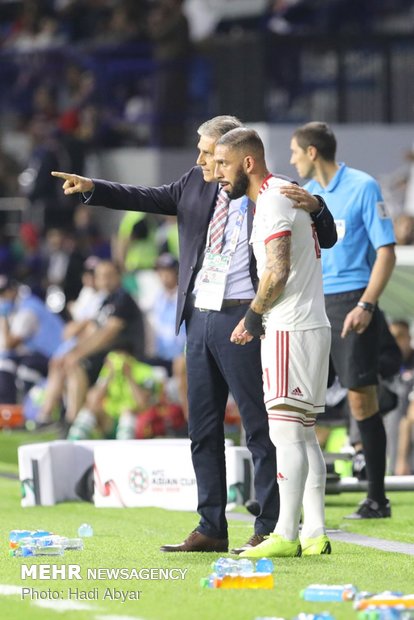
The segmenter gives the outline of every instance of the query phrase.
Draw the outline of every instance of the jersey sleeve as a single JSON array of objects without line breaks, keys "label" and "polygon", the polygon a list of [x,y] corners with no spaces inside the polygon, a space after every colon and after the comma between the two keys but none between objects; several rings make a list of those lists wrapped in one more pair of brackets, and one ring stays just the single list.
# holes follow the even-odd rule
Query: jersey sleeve
[{"label": "jersey sleeve", "polygon": [[375,179],[371,179],[366,185],[363,192],[362,216],[366,230],[372,246],[376,249],[382,246],[395,243],[395,238],[392,220],[386,206],[379,186]]}]

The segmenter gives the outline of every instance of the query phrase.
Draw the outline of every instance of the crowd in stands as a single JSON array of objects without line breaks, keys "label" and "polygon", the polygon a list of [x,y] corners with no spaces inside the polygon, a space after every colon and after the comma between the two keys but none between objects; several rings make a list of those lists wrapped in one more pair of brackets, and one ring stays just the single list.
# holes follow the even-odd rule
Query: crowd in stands
[{"label": "crowd in stands", "polygon": [[[76,206],[71,228],[49,227],[42,236],[32,223],[22,223],[20,238],[5,244],[0,272],[0,403],[22,403],[28,410],[28,416],[39,426],[57,422],[63,437],[85,438],[99,432],[106,437],[126,438],[185,433],[187,409],[184,350],[185,342],[184,328],[175,335],[175,313],[178,279],[177,232],[175,223],[143,217],[128,212],[120,224],[118,234],[111,240],[103,238],[90,216],[90,209],[82,204]],[[31,392],[34,387],[39,406],[34,412]],[[39,401],[39,387],[43,393]]]},{"label": "crowd in stands", "polygon": [[[113,437],[144,437],[185,431],[186,397],[184,349],[185,333],[174,334],[178,246],[175,221],[132,213],[125,214],[113,239],[106,238],[88,207],[61,192],[58,181],[50,176],[51,169],[83,174],[86,156],[95,149],[146,144],[173,146],[183,145],[183,125],[188,103],[187,63],[194,41],[185,10],[188,3],[181,0],[25,0],[0,3],[0,52],[6,61],[0,76],[10,87],[0,95],[1,123],[29,138],[29,155],[22,163],[0,147],[0,199],[24,195],[30,203],[30,221],[24,221],[14,235],[9,233],[7,212],[0,211],[0,402],[19,402],[29,397],[32,386],[42,386],[43,400],[35,415],[37,425],[63,417],[64,431],[72,438],[85,438],[96,432]],[[382,30],[389,17],[413,13],[414,1],[392,0],[378,4],[372,0],[271,0],[263,14],[254,19],[212,20],[212,30],[220,33],[253,28],[281,34],[309,31]],[[400,370],[407,415],[399,415],[401,445],[393,465],[395,473],[410,473],[409,441],[414,423],[413,350],[408,348],[409,330],[401,321],[394,328],[404,332],[404,362]],[[395,230],[398,244],[414,244],[414,206],[411,212],[395,209]],[[117,63],[115,48],[120,45],[141,46],[145,79],[135,80],[136,58],[129,69],[126,55]],[[111,53],[111,71],[101,80],[105,48]],[[153,81],[150,63],[156,63],[160,70]],[[47,331],[49,347],[44,347],[43,337]],[[133,336],[127,329],[135,324]],[[118,71],[126,79],[117,80]]]}]

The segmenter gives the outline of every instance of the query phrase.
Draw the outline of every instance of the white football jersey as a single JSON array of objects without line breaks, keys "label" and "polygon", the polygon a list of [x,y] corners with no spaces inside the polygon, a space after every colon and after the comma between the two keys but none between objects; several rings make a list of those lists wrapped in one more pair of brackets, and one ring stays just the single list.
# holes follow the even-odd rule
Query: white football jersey
[{"label": "white football jersey", "polygon": [[257,201],[252,233],[250,241],[256,258],[259,278],[260,278],[266,266],[266,244],[275,238],[291,235],[290,273],[284,290],[275,303],[272,309],[264,315],[265,325],[273,324],[277,329],[291,331],[311,329],[330,325],[326,314],[322,284],[321,255],[316,229],[309,214],[301,208],[292,208],[292,201],[280,193],[279,188],[287,182],[269,175],[262,184]]}]

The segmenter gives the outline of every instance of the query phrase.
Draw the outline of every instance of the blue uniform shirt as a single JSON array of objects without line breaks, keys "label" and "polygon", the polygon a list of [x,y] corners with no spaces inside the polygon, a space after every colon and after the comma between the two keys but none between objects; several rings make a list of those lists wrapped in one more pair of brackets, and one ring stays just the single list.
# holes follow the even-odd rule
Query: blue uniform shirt
[{"label": "blue uniform shirt", "polygon": [[333,294],[361,289],[367,286],[376,256],[376,251],[379,247],[395,243],[395,239],[392,221],[386,209],[379,185],[376,180],[365,172],[342,165],[325,189],[314,179],[304,186],[310,193],[320,195],[326,202],[335,220],[338,236],[338,242],[330,249],[322,249],[322,261],[324,294]]},{"label": "blue uniform shirt", "polygon": [[41,300],[34,295],[31,294],[26,297],[23,297],[18,304],[18,310],[27,310],[34,314],[37,318],[38,328],[32,336],[24,340],[24,344],[29,351],[40,353],[49,359],[61,344],[64,324],[62,319],[57,315],[51,312]]}]

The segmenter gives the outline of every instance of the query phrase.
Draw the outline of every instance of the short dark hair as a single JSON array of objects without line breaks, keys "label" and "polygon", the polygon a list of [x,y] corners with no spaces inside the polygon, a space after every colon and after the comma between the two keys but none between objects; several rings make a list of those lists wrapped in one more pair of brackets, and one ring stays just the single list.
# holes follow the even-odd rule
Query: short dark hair
[{"label": "short dark hair", "polygon": [[409,332],[410,330],[410,326],[408,322],[404,319],[395,319],[397,320],[393,320],[388,324],[391,326],[403,328]]},{"label": "short dark hair", "polygon": [[310,146],[314,146],[322,158],[327,161],[334,161],[335,159],[337,143],[335,136],[331,128],[325,122],[309,122],[296,129],[293,135],[300,147],[305,150]]},{"label": "short dark hair", "polygon": [[198,133],[200,136],[204,136],[215,139],[218,139],[229,131],[235,128],[242,127],[242,123],[237,117],[228,115],[221,115],[213,118],[207,121],[200,125],[198,129]]},{"label": "short dark hair", "polygon": [[232,130],[223,135],[217,142],[218,145],[224,145],[236,149],[244,151],[245,154],[250,153],[260,158],[264,159],[264,145],[259,135],[255,130],[243,127],[240,127]]}]

